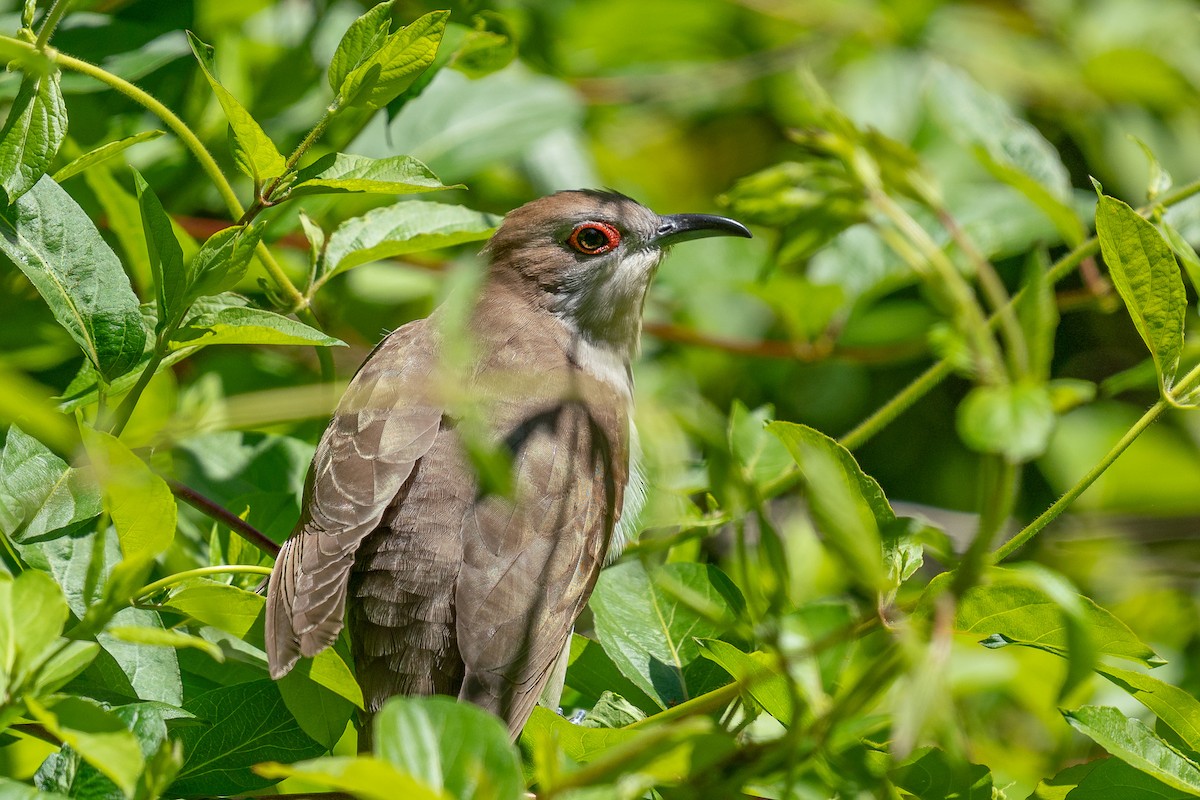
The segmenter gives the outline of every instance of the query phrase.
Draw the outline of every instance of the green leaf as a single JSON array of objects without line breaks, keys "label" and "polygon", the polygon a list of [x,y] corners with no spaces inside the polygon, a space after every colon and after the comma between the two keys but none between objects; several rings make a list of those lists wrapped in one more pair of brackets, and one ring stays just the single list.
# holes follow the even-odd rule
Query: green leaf
[{"label": "green leaf", "polygon": [[376,5],[355,20],[346,31],[339,43],[328,68],[328,81],[331,89],[336,93],[340,92],[348,75],[377,53],[388,37],[393,10],[394,0],[387,0]]},{"label": "green leaf", "polygon": [[175,648],[194,648],[206,653],[218,662],[224,661],[225,656],[220,647],[200,637],[194,636],[178,630],[141,626],[111,626],[105,631],[114,638],[128,643]]},{"label": "green leaf", "polygon": [[156,292],[157,303],[158,333],[171,329],[187,310],[186,285],[182,250],[174,234],[170,220],[157,197],[139,172],[133,169],[135,187],[140,209],[144,235]]},{"label": "green leaf", "polygon": [[[312,675],[315,669],[320,679],[322,671],[328,673],[331,666],[345,664],[336,656],[331,662],[327,657],[318,663],[305,658],[277,682],[285,703],[305,733],[328,749],[332,749],[341,738],[354,711],[355,704],[317,682]],[[347,668],[332,679],[350,683],[355,681]]]},{"label": "green leaf", "polygon": [[578,692],[581,704],[592,705],[599,701],[605,692],[615,692],[632,703],[643,712],[652,713],[658,709],[658,704],[635,684],[623,675],[598,642],[578,634],[572,634],[565,685]]},{"label": "green leaf", "polygon": [[450,698],[435,697],[393,697],[386,702],[374,719],[374,746],[378,756],[434,790],[462,800],[509,800],[522,794],[524,785],[518,752],[510,742],[507,729],[498,718],[479,708]]},{"label": "green leaf", "polygon": [[338,89],[341,106],[374,110],[386,105],[407,88],[433,63],[449,16],[449,11],[433,11],[419,18],[409,25],[389,35],[379,49],[362,59],[360,64],[348,73]]},{"label": "green leaf", "polygon": [[83,210],[50,177],[44,177],[0,215],[0,249],[22,270],[48,304],[56,320],[64,327],[107,381],[120,375],[133,366],[142,355],[146,338],[137,300],[120,263]]},{"label": "green leaf", "polygon": [[747,654],[730,644],[716,639],[701,639],[697,641],[703,656],[717,663],[736,680],[743,684],[750,696],[770,714],[785,725],[790,725],[794,716],[792,699],[788,689],[787,681],[767,654],[760,652]]},{"label": "green leaf", "polygon": [[69,796],[61,793],[46,791],[42,789],[33,787],[7,777],[0,777],[0,800],[69,800]]},{"label": "green leaf", "polygon": [[115,141],[101,145],[83,155],[76,158],[54,173],[53,178],[56,182],[61,183],[67,179],[83,172],[93,166],[104,162],[112,158],[129,148],[137,144],[159,138],[166,133],[161,130],[146,131]]},{"label": "green leaf", "polygon": [[1070,725],[1102,746],[1111,754],[1169,786],[1196,795],[1200,795],[1200,767],[1170,746],[1139,720],[1128,718],[1119,710],[1111,707],[1084,706],[1074,711],[1062,710],[1063,715]]},{"label": "green leaf", "polygon": [[68,121],[57,70],[51,71],[30,70],[25,73],[4,125],[0,130],[0,181],[9,204],[31,189],[44,175],[58,150],[66,133]]},{"label": "green leaf", "polygon": [[232,142],[233,155],[238,168],[252,179],[256,187],[260,187],[266,182],[283,175],[287,169],[286,161],[266,134],[249,113],[216,78],[213,60],[213,49],[189,31],[187,35],[191,48],[218,100],[223,109],[233,135]]},{"label": "green leaf", "polygon": [[418,201],[405,201],[375,209],[362,216],[345,221],[331,234],[326,249],[326,275],[330,276],[366,263],[407,254],[487,239],[494,231],[500,220],[492,215],[453,205]]},{"label": "green leaf", "polygon": [[95,660],[101,649],[97,642],[77,641],[56,643],[54,652],[39,668],[33,690],[35,694],[42,696],[55,692],[82,672]]},{"label": "green leaf", "polygon": [[482,11],[473,17],[474,28],[466,36],[451,62],[451,67],[474,79],[480,78],[504,68],[516,57],[517,49],[513,31],[507,20],[500,14],[493,11]]},{"label": "green leaf", "polygon": [[79,697],[64,697],[47,707],[27,696],[25,702],[30,714],[52,734],[79,753],[82,758],[111,780],[128,795],[132,793],[144,763],[138,741],[125,725],[120,718],[95,703]]},{"label": "green leaf", "polygon": [[289,764],[271,762],[256,766],[255,771],[267,778],[278,779],[296,777],[306,783],[330,790],[348,793],[364,800],[446,800],[448,795],[430,788],[383,760],[361,755],[357,757],[344,757],[334,756]]},{"label": "green leaf", "polygon": [[920,800],[993,800],[993,779],[989,769],[985,766],[952,760],[944,751],[930,746],[918,750],[889,771],[889,776],[899,789]]},{"label": "green leaf", "polygon": [[105,508],[116,527],[124,557],[129,560],[152,559],[167,549],[175,535],[177,507],[173,496],[165,481],[153,473],[146,464],[114,436],[81,425],[81,434],[90,459],[103,487]]},{"label": "green leaf", "polygon": [[262,777],[254,772],[254,766],[265,761],[294,761],[319,755],[326,748],[305,734],[287,708],[277,686],[269,678],[215,689],[186,702],[183,707],[204,724],[179,726],[172,734],[183,746],[185,762],[167,795],[204,796],[219,796],[249,792],[271,785],[276,780]]},{"label": "green leaf", "polygon": [[[165,603],[166,607],[206,624],[231,633],[255,648],[260,661],[265,666],[265,653],[263,647],[265,600],[263,596],[228,585],[207,581],[192,581],[170,595]],[[361,708],[363,703],[362,693],[349,668],[334,648],[328,648],[313,658],[310,667],[301,665],[296,668],[314,682]]]},{"label": "green leaf", "polygon": [[68,609],[61,590],[52,578],[42,572],[27,570],[14,578],[0,572],[0,696],[11,697],[27,690],[38,672],[61,643],[60,634],[68,617]]},{"label": "green leaf", "polygon": [[1123,299],[1137,329],[1150,351],[1155,363],[1162,391],[1168,396],[1174,384],[1183,346],[1184,322],[1187,300],[1179,268],[1169,246],[1155,227],[1126,204],[1102,193],[1099,184],[1095,184],[1099,198],[1096,213],[1096,229],[1104,259],[1114,284]]},{"label": "green leaf", "polygon": [[265,222],[254,225],[237,225],[222,229],[210,236],[190,262],[187,269],[187,299],[191,301],[204,296],[216,295],[235,286],[246,272],[265,231]]},{"label": "green leaf", "polygon": [[[1045,649],[1061,655],[1069,649],[1062,605],[1034,586],[1013,582],[994,582],[969,589],[959,601],[955,624],[958,631],[987,636],[999,634],[1006,640],[995,644],[1018,644]],[[1139,662],[1148,666],[1157,666],[1165,663],[1123,623],[1107,611],[1084,596],[1077,596],[1081,611],[1080,615],[1094,646],[1099,653]]]},{"label": "green leaf", "polygon": [[625,676],[665,709],[727,683],[722,670],[702,656],[696,638],[718,638],[729,628],[745,606],[737,587],[716,566],[693,563],[671,563],[650,574],[641,563],[630,561],[602,571],[590,602],[598,637],[605,651]]},{"label": "green leaf", "polygon": [[959,406],[957,414],[957,430],[966,445],[977,451],[1002,455],[1010,463],[1019,464],[1029,461],[1045,452],[1055,425],[1055,415],[1046,384],[1023,383],[994,386],[978,386],[971,390]]},{"label": "green leaf", "polygon": [[856,581],[870,590],[885,590],[889,584],[883,561],[881,529],[893,523],[896,517],[878,484],[862,472],[851,454],[834,440],[807,426],[777,421],[767,427],[784,442],[798,465],[805,480],[810,511],[830,546],[845,563]]},{"label": "green leaf", "polygon": [[1164,219],[1160,224],[1162,232],[1168,244],[1182,265],[1194,290],[1200,294],[1200,256],[1186,239],[1181,235],[1177,229]]},{"label": "green leaf", "polygon": [[1190,750],[1200,752],[1200,701],[1184,690],[1149,675],[1100,664],[1095,667],[1097,672],[1128,693],[1144,705],[1177,734]]},{"label": "green leaf", "polygon": [[286,194],[288,198],[317,194],[348,193],[411,194],[462,187],[445,187],[426,166],[416,159],[404,154],[382,159],[375,159],[364,156],[333,153],[327,155],[298,171],[294,182]]},{"label": "green leaf", "polygon": [[230,294],[223,294],[204,303],[196,303],[196,314],[190,317],[170,338],[174,347],[206,346],[216,344],[250,344],[344,346],[342,342],[296,320],[262,309],[251,308],[243,297]]},{"label": "green leaf", "polygon": [[16,425],[11,425],[0,458],[0,532],[18,542],[43,535],[96,516],[102,509],[100,491],[81,471],[70,467],[38,440],[26,434]]},{"label": "green leaf", "polygon": [[542,706],[536,706],[521,734],[523,744],[551,738],[557,746],[574,761],[584,763],[591,761],[610,749],[627,743],[640,736],[637,730],[602,727],[588,727],[573,724],[558,714]]},{"label": "green leaf", "polygon": [[1171,788],[1147,774],[1116,758],[1103,758],[1069,767],[1052,778],[1041,782],[1027,800],[1183,800],[1196,795]]}]

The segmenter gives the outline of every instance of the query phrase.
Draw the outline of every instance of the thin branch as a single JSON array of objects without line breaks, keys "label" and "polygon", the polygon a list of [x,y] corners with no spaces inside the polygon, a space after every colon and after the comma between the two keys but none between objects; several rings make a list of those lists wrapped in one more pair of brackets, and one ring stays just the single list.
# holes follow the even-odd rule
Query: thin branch
[{"label": "thin branch", "polygon": [[193,489],[176,481],[168,479],[168,483],[174,495],[210,518],[224,525],[263,551],[273,556],[277,556],[280,548],[276,543],[247,522]]}]

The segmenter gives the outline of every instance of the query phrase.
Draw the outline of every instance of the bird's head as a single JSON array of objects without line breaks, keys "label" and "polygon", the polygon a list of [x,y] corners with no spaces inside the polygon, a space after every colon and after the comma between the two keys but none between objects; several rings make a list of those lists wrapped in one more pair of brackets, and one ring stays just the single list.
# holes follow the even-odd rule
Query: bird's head
[{"label": "bird's head", "polygon": [[742,224],[728,218],[704,214],[681,214],[661,216],[624,195],[612,192],[582,190],[559,192],[527,204],[509,213],[487,246],[492,280],[505,282],[538,305],[556,315],[574,331],[594,342],[632,353],[637,347],[646,290],[668,246],[682,241],[713,236],[752,236]]}]

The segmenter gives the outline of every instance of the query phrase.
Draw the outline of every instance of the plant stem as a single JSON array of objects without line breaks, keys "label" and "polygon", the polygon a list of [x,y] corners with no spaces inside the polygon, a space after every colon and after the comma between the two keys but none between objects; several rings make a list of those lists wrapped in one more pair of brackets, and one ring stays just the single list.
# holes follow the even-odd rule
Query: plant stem
[{"label": "plant stem", "polygon": [[252,565],[215,565],[188,570],[168,576],[143,587],[133,594],[133,600],[144,598],[170,586],[193,578],[216,574],[249,574],[270,575],[272,568]]},{"label": "plant stem", "polygon": [[44,20],[36,41],[34,46],[39,50],[45,50],[51,36],[64,15],[71,0],[55,0]]},{"label": "plant stem", "polygon": [[261,532],[247,522],[190,487],[168,478],[167,482],[174,495],[210,518],[226,526],[264,552],[274,556],[278,554],[280,547]]},{"label": "plant stem", "polygon": [[1192,391],[1200,380],[1200,365],[1197,365],[1180,380],[1169,396],[1161,399],[1148,409],[1138,421],[1133,425],[1098,463],[1041,515],[994,552],[992,559],[995,563],[1005,560],[1026,544],[1055,519],[1098,479],[1101,474],[1165,411],[1172,406],[1174,401]]},{"label": "plant stem", "polygon": [[996,550],[992,557],[994,563],[1005,560],[1035,537],[1043,528],[1055,519],[1098,479],[1101,474],[1127,449],[1131,443],[1163,413],[1169,406],[1166,400],[1160,400],[1151,407],[1122,437],[1106,455],[1073,486],[1036,519]]},{"label": "plant stem", "polygon": [[999,455],[984,459],[984,495],[977,532],[958,566],[955,570],[952,591],[956,597],[960,597],[976,583],[985,564],[995,536],[1011,513],[1015,502],[1020,474],[1018,467]]},{"label": "plant stem", "polygon": [[126,426],[142,394],[155,374],[166,355],[165,347],[157,343],[149,361],[139,377],[137,382],[123,399],[114,414],[113,420],[109,428],[109,433],[115,437],[119,437]]}]

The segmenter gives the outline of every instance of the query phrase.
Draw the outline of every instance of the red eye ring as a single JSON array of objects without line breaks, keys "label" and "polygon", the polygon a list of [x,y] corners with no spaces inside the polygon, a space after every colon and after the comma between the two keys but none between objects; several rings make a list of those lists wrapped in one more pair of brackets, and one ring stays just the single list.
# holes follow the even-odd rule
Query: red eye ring
[{"label": "red eye ring", "polygon": [[596,255],[608,252],[617,247],[620,242],[621,234],[616,228],[608,223],[589,221],[576,225],[567,240],[568,244],[577,251],[586,255]]}]

